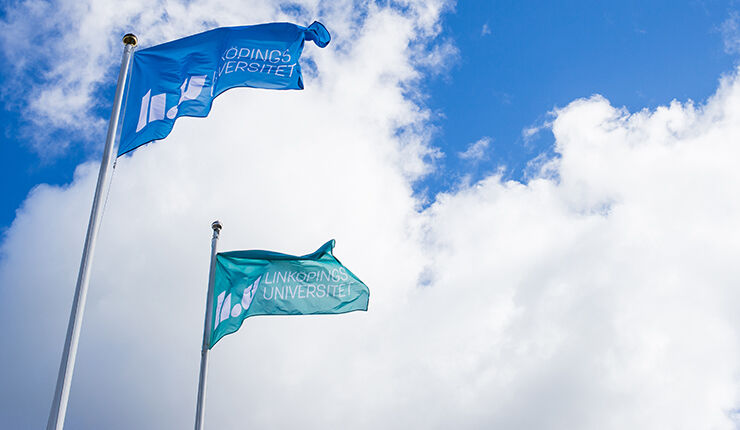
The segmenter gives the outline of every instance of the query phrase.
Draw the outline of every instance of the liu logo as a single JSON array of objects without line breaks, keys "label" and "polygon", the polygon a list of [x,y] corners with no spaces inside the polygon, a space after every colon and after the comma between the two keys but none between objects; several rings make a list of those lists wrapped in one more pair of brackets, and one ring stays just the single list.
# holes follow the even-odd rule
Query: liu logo
[{"label": "liu logo", "polygon": [[231,317],[238,317],[242,312],[247,310],[250,306],[262,276],[260,276],[250,285],[244,289],[241,301],[234,304],[232,308],[231,304],[232,296],[230,292],[227,296],[225,291],[218,295],[217,301],[215,325],[213,329],[215,330],[221,322]]},{"label": "liu logo", "polygon": [[[153,121],[165,119],[166,101],[166,93],[151,95],[151,88],[142,98],[138,124],[136,130],[137,133],[148,124]],[[185,79],[180,88],[180,98],[177,104],[166,112],[167,118],[174,119],[177,114],[179,105],[185,101],[197,99],[206,83],[206,75],[196,75]]]}]

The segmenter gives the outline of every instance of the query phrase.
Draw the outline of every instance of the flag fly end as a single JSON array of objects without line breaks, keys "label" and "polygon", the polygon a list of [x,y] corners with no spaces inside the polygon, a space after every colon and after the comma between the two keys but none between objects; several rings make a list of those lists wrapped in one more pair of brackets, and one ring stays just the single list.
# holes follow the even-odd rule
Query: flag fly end
[{"label": "flag fly end", "polygon": [[307,29],[306,34],[306,40],[311,40],[315,42],[318,47],[323,48],[327,46],[331,40],[330,34],[324,25],[318,21],[314,21]]}]

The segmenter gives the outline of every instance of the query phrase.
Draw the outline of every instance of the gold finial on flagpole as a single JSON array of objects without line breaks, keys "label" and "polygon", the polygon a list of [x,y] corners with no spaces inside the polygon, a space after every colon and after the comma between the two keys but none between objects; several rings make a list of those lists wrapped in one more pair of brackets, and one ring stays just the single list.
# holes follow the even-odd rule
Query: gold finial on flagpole
[{"label": "gold finial on flagpole", "polygon": [[136,46],[138,42],[138,41],[137,37],[133,34],[131,33],[127,33],[129,34],[124,35],[122,40],[124,44],[129,45]]}]

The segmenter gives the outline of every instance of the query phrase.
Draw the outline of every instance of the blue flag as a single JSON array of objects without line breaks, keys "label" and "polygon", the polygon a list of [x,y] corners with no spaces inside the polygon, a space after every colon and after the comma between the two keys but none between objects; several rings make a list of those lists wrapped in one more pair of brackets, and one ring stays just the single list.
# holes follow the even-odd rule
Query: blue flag
[{"label": "blue flag", "polygon": [[247,26],[219,28],[138,51],[134,55],[118,153],[119,156],[151,141],[166,137],[172,129],[176,118],[183,116],[206,117],[210,111],[213,99],[224,91],[236,87],[248,87],[272,89],[304,89],[299,61],[305,40],[313,41],[320,47],[324,47],[330,42],[330,34],[320,22],[314,22],[308,28],[288,23],[275,23]]}]

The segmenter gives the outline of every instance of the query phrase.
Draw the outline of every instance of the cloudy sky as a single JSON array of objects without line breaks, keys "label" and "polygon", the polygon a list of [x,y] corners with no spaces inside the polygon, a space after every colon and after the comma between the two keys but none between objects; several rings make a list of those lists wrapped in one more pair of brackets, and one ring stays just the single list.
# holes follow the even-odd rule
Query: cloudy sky
[{"label": "cloudy sky", "polygon": [[0,315],[4,344],[0,357],[0,428],[44,428],[50,407],[122,49],[121,35],[134,32],[143,48],[216,27],[278,21],[325,23],[334,38],[326,49],[305,46],[305,91],[231,90],[216,98],[209,118],[180,118],[170,136],[118,159],[97,247],[67,418],[68,429],[182,429],[193,424],[212,220],[223,221],[220,250],[267,249],[295,254],[310,253],[330,238],[336,239],[335,255],[370,287],[370,310],[337,316],[251,317],[238,332],[221,340],[211,353],[206,424],[212,429],[267,428],[740,429],[740,185],[740,5],[733,1],[567,2],[324,1],[42,1],[0,2],[2,133],[0,151]]}]

